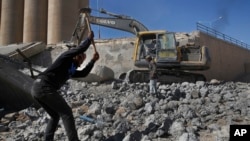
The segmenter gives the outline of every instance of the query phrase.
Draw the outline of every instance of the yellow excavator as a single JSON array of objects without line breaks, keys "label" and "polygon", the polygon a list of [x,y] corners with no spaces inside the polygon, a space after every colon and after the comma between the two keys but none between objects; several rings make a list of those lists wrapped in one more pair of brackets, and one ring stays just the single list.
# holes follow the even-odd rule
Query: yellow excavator
[{"label": "yellow excavator", "polygon": [[109,16],[103,17],[97,16],[93,16],[90,14],[92,9],[88,8],[81,8],[79,17],[71,39],[71,44],[78,45],[81,40],[86,32],[88,24],[93,24],[107,27],[124,31],[134,34],[136,37],[134,50],[133,57],[134,64],[138,69],[135,70],[133,69],[128,72],[124,74],[120,75],[120,79],[125,79],[130,82],[144,82],[148,81],[148,69],[147,71],[148,64],[145,59],[145,56],[149,55],[153,57],[157,65],[158,72],[160,76],[159,82],[181,82],[185,81],[194,82],[199,80],[202,81],[207,81],[204,75],[193,72],[196,71],[201,71],[209,69],[211,61],[210,58],[208,48],[204,46],[197,46],[193,43],[189,43],[183,46],[179,46],[175,38],[175,33],[162,30],[156,30],[152,31],[147,29],[148,28],[138,21],[128,16],[111,13],[103,9],[96,11]]}]

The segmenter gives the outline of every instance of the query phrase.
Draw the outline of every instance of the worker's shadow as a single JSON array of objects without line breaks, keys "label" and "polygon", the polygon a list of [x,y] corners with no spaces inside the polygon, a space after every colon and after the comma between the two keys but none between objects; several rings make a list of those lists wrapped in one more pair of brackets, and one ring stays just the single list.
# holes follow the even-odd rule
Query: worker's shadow
[{"label": "worker's shadow", "polygon": [[[162,130],[164,134],[158,135],[159,137],[164,136],[169,136],[168,132],[171,124],[172,124],[173,121],[169,119],[166,119],[164,122],[163,126],[158,125],[153,123],[150,123],[147,128],[143,131],[136,131],[130,134],[129,140],[132,141],[141,141],[141,140],[144,135],[147,135],[151,133],[157,134],[156,133],[158,130]],[[125,133],[118,133],[113,136],[112,136],[105,140],[103,141],[122,141],[124,139],[125,135]]]}]

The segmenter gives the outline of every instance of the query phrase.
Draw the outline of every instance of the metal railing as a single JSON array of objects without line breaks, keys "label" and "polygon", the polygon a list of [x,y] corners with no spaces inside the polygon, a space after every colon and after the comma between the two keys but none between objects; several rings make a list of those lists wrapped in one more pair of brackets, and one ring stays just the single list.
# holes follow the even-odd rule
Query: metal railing
[{"label": "metal railing", "polygon": [[250,45],[247,44],[243,42],[231,37],[220,32],[212,28],[206,26],[200,23],[195,24],[197,25],[197,30],[201,31],[202,32],[210,35],[211,36],[215,37],[219,39],[221,39],[228,42],[239,46],[247,49],[250,50]]}]

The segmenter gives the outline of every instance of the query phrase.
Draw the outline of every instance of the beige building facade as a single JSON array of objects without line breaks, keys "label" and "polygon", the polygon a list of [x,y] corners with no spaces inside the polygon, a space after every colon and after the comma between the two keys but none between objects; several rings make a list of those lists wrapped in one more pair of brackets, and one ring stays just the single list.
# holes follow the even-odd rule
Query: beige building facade
[{"label": "beige building facade", "polygon": [[17,43],[26,43],[40,41],[44,42],[47,44],[55,44],[59,42],[66,41],[70,40],[71,36],[79,15],[79,9],[85,7],[89,7],[89,0],[0,0],[0,45],[5,45]]}]

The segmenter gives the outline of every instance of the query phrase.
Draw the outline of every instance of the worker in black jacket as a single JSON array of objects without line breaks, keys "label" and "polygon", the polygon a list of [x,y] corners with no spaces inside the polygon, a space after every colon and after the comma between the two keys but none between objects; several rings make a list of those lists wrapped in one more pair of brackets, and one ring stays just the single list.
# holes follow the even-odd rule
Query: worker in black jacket
[{"label": "worker in black jacket", "polygon": [[47,125],[45,133],[45,140],[53,140],[55,131],[56,131],[59,120],[61,118],[68,137],[69,141],[74,141],[79,140],[72,111],[71,109],[64,99],[59,93],[58,91],[63,84],[70,78],[79,77],[84,77],[88,75],[92,69],[95,62],[99,59],[99,55],[96,51],[93,55],[93,57],[91,60],[86,66],[86,67],[81,70],[76,70],[82,64],[86,57],[85,52],[89,47],[94,37],[94,33],[90,32],[86,40],[81,42],[79,46],[71,49],[61,54],[55,61],[52,65],[48,67],[45,71],[41,73],[35,81],[32,88],[32,95],[51,117]]}]

